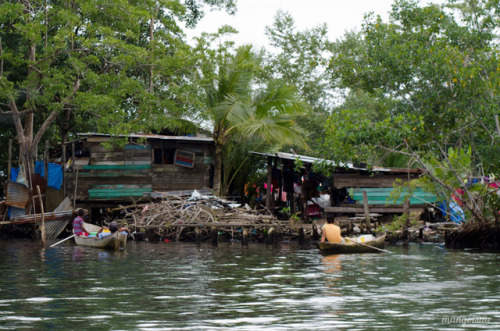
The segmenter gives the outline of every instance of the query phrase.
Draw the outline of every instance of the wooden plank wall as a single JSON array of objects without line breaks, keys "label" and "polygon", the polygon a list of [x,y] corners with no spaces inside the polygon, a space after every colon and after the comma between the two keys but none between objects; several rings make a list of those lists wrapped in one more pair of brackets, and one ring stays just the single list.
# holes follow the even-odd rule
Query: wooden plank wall
[{"label": "wooden plank wall", "polygon": [[208,187],[208,178],[207,173],[209,170],[209,165],[205,164],[205,149],[208,147],[197,144],[189,144],[186,143],[175,146],[180,150],[195,153],[195,160],[193,168],[170,164],[153,164],[152,169],[152,177],[153,191],[166,191],[187,190],[198,189]]},{"label": "wooden plank wall", "polygon": [[[78,170],[78,178],[76,190],[77,194],[76,199],[80,201],[95,200],[119,200],[128,197],[137,197],[142,196],[142,192],[161,191],[187,190],[208,187],[210,165],[204,161],[211,160],[211,149],[209,145],[205,144],[190,143],[173,141],[159,141],[153,140],[150,145],[129,144],[122,148],[107,150],[100,144],[108,138],[100,137],[89,137],[87,143],[90,153],[88,161],[76,159],[75,163]],[[195,163],[192,168],[171,164],[154,164],[154,150],[155,146],[159,148],[174,148],[195,153]],[[74,173],[67,173],[67,193],[72,197],[75,190]]]},{"label": "wooden plank wall", "polygon": [[[388,204],[403,205],[405,200],[401,197],[395,201],[390,198],[393,188],[354,188],[353,191],[353,195],[351,198],[359,204],[363,204],[363,191],[367,191],[368,204],[373,205],[384,205]],[[409,200],[411,205],[419,204],[432,203],[437,201],[438,197],[431,193],[425,192],[421,188],[417,188],[413,190],[411,197],[410,195]],[[403,192],[407,193],[407,189],[403,189]]]},{"label": "wooden plank wall", "polygon": [[[337,188],[373,188],[388,187],[392,187],[396,180],[400,179],[402,183],[408,181],[408,175],[404,174],[399,175],[391,174],[382,174],[380,173],[372,176],[368,174],[334,174],[334,186]],[[411,178],[415,178],[412,174]]]}]

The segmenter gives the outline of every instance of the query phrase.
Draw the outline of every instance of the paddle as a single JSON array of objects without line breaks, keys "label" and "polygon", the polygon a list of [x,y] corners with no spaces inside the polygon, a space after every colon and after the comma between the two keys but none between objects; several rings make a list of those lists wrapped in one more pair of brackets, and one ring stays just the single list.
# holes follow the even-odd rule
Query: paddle
[{"label": "paddle", "polygon": [[65,241],[74,237],[75,236],[74,234],[70,236],[50,246],[50,248],[55,246]]},{"label": "paddle", "polygon": [[361,242],[354,241],[348,238],[344,238],[347,240],[351,242],[365,246],[373,249],[381,251],[387,253],[392,253],[392,252],[372,246],[365,244]]}]

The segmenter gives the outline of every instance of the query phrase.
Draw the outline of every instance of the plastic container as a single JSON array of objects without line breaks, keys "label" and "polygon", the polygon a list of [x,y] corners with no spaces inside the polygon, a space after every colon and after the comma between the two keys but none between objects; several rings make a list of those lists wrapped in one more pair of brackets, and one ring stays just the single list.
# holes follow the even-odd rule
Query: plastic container
[{"label": "plastic container", "polygon": [[358,237],[358,242],[362,242],[361,243],[370,241],[374,239],[373,235],[369,234],[367,235],[362,235]]}]

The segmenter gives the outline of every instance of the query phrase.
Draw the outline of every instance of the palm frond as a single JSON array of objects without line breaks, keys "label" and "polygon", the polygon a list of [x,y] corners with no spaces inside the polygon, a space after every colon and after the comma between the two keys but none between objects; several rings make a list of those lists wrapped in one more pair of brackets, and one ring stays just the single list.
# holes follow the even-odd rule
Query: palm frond
[{"label": "palm frond", "polygon": [[256,92],[253,99],[253,103],[255,107],[255,113],[256,117],[267,117],[270,115],[277,116],[285,114],[292,114],[297,116],[306,114],[310,109],[307,103],[300,99],[296,89],[294,87],[286,85],[275,85],[273,84],[266,89]]}]

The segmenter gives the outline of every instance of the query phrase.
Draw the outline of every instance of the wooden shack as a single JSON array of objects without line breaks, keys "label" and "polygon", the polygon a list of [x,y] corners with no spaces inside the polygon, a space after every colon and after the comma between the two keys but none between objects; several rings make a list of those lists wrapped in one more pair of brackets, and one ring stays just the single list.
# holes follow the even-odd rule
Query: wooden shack
[{"label": "wooden shack", "polygon": [[[274,187],[280,193],[266,194],[266,208],[272,208],[279,204],[283,208],[283,201],[272,201],[271,197],[282,196],[282,192],[286,192],[288,196],[295,197],[287,199],[292,211],[300,211],[305,219],[308,215],[307,209],[312,197],[319,196],[321,192],[328,193],[330,197],[330,201],[323,211],[327,213],[342,214],[363,214],[368,208],[370,213],[399,214],[405,212],[404,199],[400,198],[395,201],[390,197],[395,184],[401,185],[417,178],[424,172],[420,169],[411,169],[376,167],[359,166],[349,163],[339,165],[332,161],[296,154],[277,152],[279,153],[253,153],[268,158],[268,188],[273,186],[272,184],[277,178],[280,185]],[[435,202],[437,197],[418,188],[412,191],[411,195],[407,197],[409,205],[407,212],[424,212],[429,203]],[[335,170],[328,177],[314,172],[312,164],[323,162],[330,163]],[[297,169],[297,164],[302,164],[301,169]],[[296,183],[288,183],[292,180]],[[300,186],[300,190],[295,189]]]},{"label": "wooden shack", "polygon": [[213,140],[209,137],[177,136],[134,134],[127,136],[128,142],[123,147],[108,149],[103,144],[109,141],[112,137],[105,134],[89,133],[80,135],[80,139],[66,147],[72,151],[66,153],[70,165],[65,173],[64,184],[65,194],[74,198],[77,204],[89,208],[107,207],[118,204],[145,199],[145,193],[206,188],[211,188],[213,184]]}]

